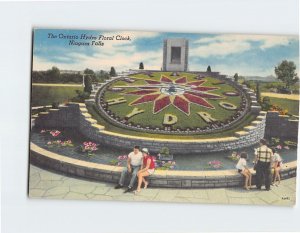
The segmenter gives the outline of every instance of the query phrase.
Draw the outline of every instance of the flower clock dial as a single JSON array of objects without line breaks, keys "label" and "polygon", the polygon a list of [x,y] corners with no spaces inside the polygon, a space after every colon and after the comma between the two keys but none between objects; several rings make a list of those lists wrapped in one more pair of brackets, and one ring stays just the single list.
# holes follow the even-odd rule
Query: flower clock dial
[{"label": "flower clock dial", "polygon": [[196,74],[187,73],[178,77],[169,76],[165,73],[157,73],[151,77],[144,75],[135,75],[116,79],[110,82],[103,87],[99,96],[99,106],[102,113],[116,123],[122,124],[128,128],[173,132],[177,133],[186,131],[199,133],[204,132],[224,126],[237,118],[243,111],[246,105],[246,101],[243,95],[233,86],[225,82],[212,77],[198,78]]}]

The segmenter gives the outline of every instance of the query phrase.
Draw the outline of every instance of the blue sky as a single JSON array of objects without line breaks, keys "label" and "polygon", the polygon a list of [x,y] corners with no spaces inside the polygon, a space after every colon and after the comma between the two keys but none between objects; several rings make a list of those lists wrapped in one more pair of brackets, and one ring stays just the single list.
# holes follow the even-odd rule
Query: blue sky
[{"label": "blue sky", "polygon": [[[231,75],[235,73],[247,76],[261,76],[274,75],[274,67],[284,59],[295,61],[298,71],[299,57],[299,40],[298,36],[282,36],[260,35],[232,34],[208,34],[186,33],[168,33],[133,31],[115,31],[73,30],[36,29],[34,32],[33,65],[33,70],[46,70],[56,65],[59,69],[66,70],[84,70],[86,67],[94,70],[109,70],[111,66],[115,67],[117,71],[121,71],[131,69],[137,69],[139,62],[143,62],[146,69],[160,69],[162,65],[162,52],[163,39],[168,38],[185,38],[189,40],[189,70],[205,70],[209,64],[213,71],[218,71],[224,74]],[[131,37],[131,41],[123,40],[102,40],[105,46],[79,46],[69,45],[70,38],[63,39],[58,36],[80,37],[82,34],[91,35],[98,38],[99,35],[110,36],[122,35]],[[92,40],[87,40],[73,39],[78,42],[87,42],[91,43]],[[49,33],[55,34],[58,38],[49,38]]]}]

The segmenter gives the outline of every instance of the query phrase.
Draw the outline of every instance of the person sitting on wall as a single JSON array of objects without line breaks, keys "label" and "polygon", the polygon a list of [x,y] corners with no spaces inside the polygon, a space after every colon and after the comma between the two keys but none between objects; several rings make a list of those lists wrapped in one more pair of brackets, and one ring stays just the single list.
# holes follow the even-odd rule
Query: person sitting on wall
[{"label": "person sitting on wall", "polygon": [[142,163],[143,156],[141,152],[140,153],[140,148],[139,146],[135,146],[133,150],[133,152],[129,153],[127,161],[127,167],[124,168],[121,174],[121,176],[119,182],[117,186],[115,186],[115,189],[119,189],[123,187],[124,186],[125,178],[127,174],[131,174],[131,177],[130,182],[127,189],[123,192],[125,193],[133,191],[133,187],[135,183],[137,176],[137,174],[141,167]]},{"label": "person sitting on wall", "polygon": [[245,183],[244,187],[247,191],[248,190],[251,188],[252,175],[248,167],[247,166],[247,160],[246,162],[247,157],[248,157],[246,152],[242,152],[240,156],[239,160],[236,166],[237,169],[239,173],[243,175],[245,178]]},{"label": "person sitting on wall", "polygon": [[[272,148],[273,156],[273,162],[274,174],[272,184],[273,185],[275,184],[277,187],[280,183],[280,172],[282,165],[282,159],[278,152],[277,152],[275,148]],[[278,181],[278,184],[276,184],[276,181]]]},{"label": "person sitting on wall", "polygon": [[255,150],[255,159],[254,164],[255,162],[256,176],[256,185],[257,189],[261,189],[261,187],[264,180],[265,189],[268,191],[270,190],[271,176],[271,160],[273,156],[273,153],[271,149],[267,147],[267,142],[265,139],[261,139],[260,142],[260,147]]},{"label": "person sitting on wall", "polygon": [[143,156],[143,161],[142,168],[140,171],[139,170],[137,175],[138,179],[138,185],[137,190],[133,193],[138,194],[141,190],[141,186],[143,182],[144,184],[144,189],[146,189],[148,185],[148,182],[144,178],[153,174],[155,170],[155,163],[152,156],[150,155],[148,150],[147,148],[143,148],[142,150]]}]

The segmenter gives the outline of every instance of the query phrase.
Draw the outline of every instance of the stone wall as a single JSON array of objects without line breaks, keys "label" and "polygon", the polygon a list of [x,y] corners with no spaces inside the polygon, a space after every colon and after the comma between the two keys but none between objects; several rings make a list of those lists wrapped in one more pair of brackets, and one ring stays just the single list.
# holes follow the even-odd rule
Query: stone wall
[{"label": "stone wall", "polygon": [[[117,183],[120,177],[122,167],[99,164],[75,159],[71,158],[51,152],[39,147],[31,142],[30,162],[35,165],[68,175],[100,181]],[[174,171],[176,170],[160,171],[156,170],[154,174],[149,177],[149,186],[152,187],[177,188],[213,188],[243,186],[244,179],[236,170],[204,171]],[[281,171],[281,178],[285,179],[296,176],[297,167],[297,163],[295,160],[294,162],[286,163]],[[251,170],[254,176],[253,179],[253,184],[255,184],[255,171]]]},{"label": "stone wall", "polygon": [[283,115],[279,115],[279,112],[275,111],[268,111],[267,113],[266,128],[265,133],[266,137],[274,137],[293,138],[297,138],[298,136],[299,119],[294,118],[293,120],[290,116]]},{"label": "stone wall", "polygon": [[71,103],[66,106],[59,107],[59,109],[51,110],[46,113],[40,113],[38,117],[35,120],[35,126],[46,128],[57,127],[75,127],[85,136],[98,143],[120,148],[128,149],[136,145],[147,148],[154,153],[159,152],[160,149],[165,146],[170,148],[171,153],[179,153],[184,154],[193,153],[212,152],[237,149],[249,146],[257,143],[264,135],[266,116],[266,112],[260,112],[258,117],[249,125],[244,127],[243,130],[237,132],[231,137],[225,137],[206,139],[163,139],[143,137],[121,134],[105,130],[104,126],[98,124],[87,111],[85,104],[79,104]]}]

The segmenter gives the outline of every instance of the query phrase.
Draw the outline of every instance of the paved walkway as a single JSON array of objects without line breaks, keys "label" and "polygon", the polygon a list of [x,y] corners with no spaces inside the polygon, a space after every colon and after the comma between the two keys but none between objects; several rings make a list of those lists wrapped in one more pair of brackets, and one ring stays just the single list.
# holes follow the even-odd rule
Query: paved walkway
[{"label": "paved walkway", "polygon": [[295,100],[299,100],[299,95],[297,94],[282,94],[278,93],[266,92],[262,92],[261,95],[264,96],[272,97],[277,98],[286,99]]},{"label": "paved walkway", "polygon": [[255,189],[248,191],[238,188],[201,189],[166,189],[150,188],[141,191],[141,193],[137,195],[130,193],[123,194],[123,190],[114,190],[114,184],[101,182],[94,182],[78,179],[68,177],[44,170],[30,164],[29,196],[33,198],[71,199],[101,200],[128,201],[163,201],[174,202],[197,203],[211,203],[263,205],[294,205],[295,203],[296,178],[293,178],[283,181],[279,187],[273,186],[271,191],[259,191]]}]

